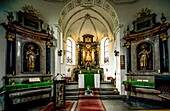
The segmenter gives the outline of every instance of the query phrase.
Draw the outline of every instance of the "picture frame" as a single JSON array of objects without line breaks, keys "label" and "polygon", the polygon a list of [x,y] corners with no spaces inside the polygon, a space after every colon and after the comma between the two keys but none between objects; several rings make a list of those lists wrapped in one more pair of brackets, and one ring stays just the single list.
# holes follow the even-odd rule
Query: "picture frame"
[{"label": "picture frame", "polygon": [[31,15],[28,13],[19,11],[17,14],[18,20],[18,21],[22,26],[27,28],[33,30],[41,32],[42,30],[42,28],[43,20],[42,20],[35,16]]},{"label": "picture frame", "polygon": [[156,25],[156,14],[154,13],[152,14],[150,14],[144,17],[140,18],[139,18],[136,20],[132,22],[134,29],[132,29],[136,32],[139,32],[147,30],[153,27],[154,25],[155,23]]}]

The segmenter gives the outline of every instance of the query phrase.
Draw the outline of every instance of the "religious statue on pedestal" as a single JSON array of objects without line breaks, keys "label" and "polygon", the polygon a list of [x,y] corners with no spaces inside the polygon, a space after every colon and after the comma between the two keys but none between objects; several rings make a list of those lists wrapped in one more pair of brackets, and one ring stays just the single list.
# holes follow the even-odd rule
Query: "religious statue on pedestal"
[{"label": "religious statue on pedestal", "polygon": [[37,53],[34,52],[33,49],[34,51],[34,46],[32,45],[28,45],[28,51],[26,51],[26,57],[27,63],[27,67],[29,71],[33,71],[35,67],[35,61],[38,54],[39,56],[39,52],[37,48]]},{"label": "religious statue on pedestal", "polygon": [[139,57],[138,61],[139,59],[139,68],[143,70],[145,69],[146,70],[149,66],[151,63],[149,61],[151,60],[149,60],[151,56],[151,50],[152,52],[151,45],[142,44],[140,47],[141,50],[140,51],[138,54],[138,59]]}]

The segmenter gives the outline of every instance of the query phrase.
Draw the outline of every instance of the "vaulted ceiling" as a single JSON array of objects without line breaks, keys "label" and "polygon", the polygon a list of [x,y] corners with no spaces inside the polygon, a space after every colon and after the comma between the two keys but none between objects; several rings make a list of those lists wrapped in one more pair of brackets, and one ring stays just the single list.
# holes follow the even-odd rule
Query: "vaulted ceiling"
[{"label": "vaulted ceiling", "polygon": [[[81,37],[85,34],[89,34],[94,35],[94,40],[98,39],[100,40],[104,37],[108,36],[110,40],[113,40],[114,38],[114,32],[118,29],[119,25],[119,20],[117,15],[113,7],[106,1],[108,0],[44,0],[46,1],[55,3],[60,2],[67,2],[67,4],[63,8],[58,19],[58,25],[61,29],[63,33],[64,39],[64,41],[67,37],[71,37],[75,40],[78,40],[78,38],[82,39]],[[116,4],[129,3],[133,3],[139,0],[110,0],[110,1],[115,3]]]}]

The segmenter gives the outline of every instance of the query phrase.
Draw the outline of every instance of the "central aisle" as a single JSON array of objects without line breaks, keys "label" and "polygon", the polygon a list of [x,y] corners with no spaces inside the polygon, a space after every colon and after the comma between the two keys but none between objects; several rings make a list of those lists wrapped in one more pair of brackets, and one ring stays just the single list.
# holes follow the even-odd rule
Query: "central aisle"
[{"label": "central aisle", "polygon": [[[88,90],[84,88],[80,88],[79,91],[79,98],[76,105],[75,111],[106,111],[106,109],[102,101],[103,100],[100,100],[99,90],[95,88],[90,88],[92,89]],[[87,94],[86,96],[87,92],[91,91],[90,92],[92,91],[92,94],[89,93],[88,96]],[[85,93],[86,91],[86,94]]]}]

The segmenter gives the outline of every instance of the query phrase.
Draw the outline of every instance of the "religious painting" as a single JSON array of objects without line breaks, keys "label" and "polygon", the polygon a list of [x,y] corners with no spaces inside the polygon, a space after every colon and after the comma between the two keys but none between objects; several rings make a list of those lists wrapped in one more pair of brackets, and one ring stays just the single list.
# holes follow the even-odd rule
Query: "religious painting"
[{"label": "religious painting", "polygon": [[32,42],[28,42],[24,44],[23,47],[23,72],[29,72],[33,73],[36,72],[40,72],[40,49],[38,45]]},{"label": "religious painting", "polygon": [[148,42],[144,42],[140,44],[137,46],[137,69],[140,70],[153,70],[153,57],[152,44]]}]

